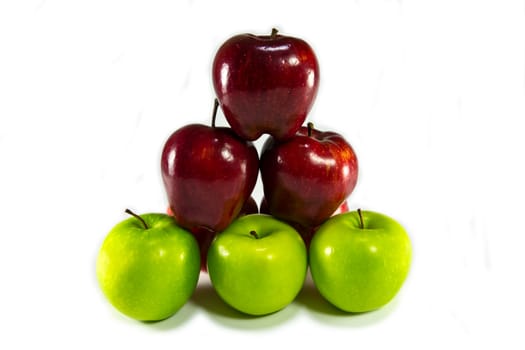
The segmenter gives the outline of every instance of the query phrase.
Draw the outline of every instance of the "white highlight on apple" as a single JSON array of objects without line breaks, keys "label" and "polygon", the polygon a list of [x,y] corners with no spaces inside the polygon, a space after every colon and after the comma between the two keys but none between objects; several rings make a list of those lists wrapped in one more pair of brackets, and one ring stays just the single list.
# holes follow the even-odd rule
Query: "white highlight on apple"
[{"label": "white highlight on apple", "polygon": [[324,250],[325,255],[331,255],[333,251],[333,248],[331,247],[326,247]]},{"label": "white highlight on apple", "polygon": [[230,255],[230,252],[222,246],[219,246],[219,254],[222,256],[226,257]]},{"label": "white highlight on apple", "polygon": [[[229,76],[229,68],[228,64],[224,64],[221,66],[220,73],[221,86],[226,87],[228,82]],[[222,91],[222,93],[226,93],[226,91]]]},{"label": "white highlight on apple", "polygon": [[[292,66],[298,66],[300,62],[298,58],[296,56],[292,56],[288,58],[288,64]],[[310,75],[309,76],[310,78]]]},{"label": "white highlight on apple", "polygon": [[312,70],[311,69],[308,73],[307,82],[308,87],[313,87],[315,82],[315,72]]},{"label": "white highlight on apple", "polygon": [[173,165],[175,161],[176,154],[175,150],[173,150],[169,153],[168,158],[168,171],[170,176],[174,176],[174,171],[175,167]]},{"label": "white highlight on apple", "polygon": [[234,160],[234,158],[232,154],[230,149],[226,147],[221,150],[221,155],[224,160],[228,162],[233,162]]},{"label": "white highlight on apple", "polygon": [[336,165],[336,161],[335,159],[325,158],[321,157],[316,154],[312,153],[310,153],[310,157],[311,161],[317,165],[322,165],[328,167],[334,166]]}]

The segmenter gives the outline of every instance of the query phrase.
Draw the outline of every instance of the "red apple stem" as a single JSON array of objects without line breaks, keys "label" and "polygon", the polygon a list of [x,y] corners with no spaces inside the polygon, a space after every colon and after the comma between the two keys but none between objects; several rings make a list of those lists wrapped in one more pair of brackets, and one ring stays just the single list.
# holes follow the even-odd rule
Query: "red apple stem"
[{"label": "red apple stem", "polygon": [[312,131],[314,128],[314,124],[312,122],[308,122],[307,125],[307,132],[309,137],[313,136],[312,135]]},{"label": "red apple stem", "polygon": [[276,28],[272,28],[271,34],[271,38],[274,39],[275,39],[276,35],[277,35],[278,31]]},{"label": "red apple stem", "polygon": [[141,221],[142,224],[144,225],[145,229],[149,229],[149,228],[144,219],[135,213],[130,210],[131,209],[126,209],[125,212],[126,213],[133,216],[134,217]]},{"label": "red apple stem", "polygon": [[257,234],[255,230],[251,230],[253,231],[250,231],[250,236],[251,234],[254,238],[259,239],[259,235]]},{"label": "red apple stem", "polygon": [[215,127],[216,117],[219,105],[219,102],[217,98],[215,98],[214,103],[214,105],[212,115],[212,120],[211,125],[214,129]]},{"label": "red apple stem", "polygon": [[360,228],[363,229],[364,229],[364,223],[362,213],[360,208],[358,209],[357,210],[359,216],[360,224]]}]

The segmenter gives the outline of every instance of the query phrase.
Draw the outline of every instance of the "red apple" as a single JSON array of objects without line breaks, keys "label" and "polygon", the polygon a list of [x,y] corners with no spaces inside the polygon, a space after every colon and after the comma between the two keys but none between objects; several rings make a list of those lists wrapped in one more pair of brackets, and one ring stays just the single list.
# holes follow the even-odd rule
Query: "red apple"
[{"label": "red apple", "polygon": [[281,35],[274,28],[271,35],[261,36],[250,34],[236,35],[227,40],[219,49],[214,59],[212,69],[212,78],[215,91],[226,119],[232,128],[238,135],[247,140],[257,140],[263,133],[267,133],[280,140],[293,136],[303,123],[314,102],[318,90],[319,80],[319,68],[317,59],[311,47],[302,39]]},{"label": "red apple", "polygon": [[[213,231],[223,231],[239,214],[243,206],[250,196],[256,183],[258,172],[258,155],[255,146],[250,142],[240,139],[230,128],[222,127],[215,127],[213,121],[211,127],[199,124],[193,124],[182,127],[176,131],[169,137],[164,146],[161,157],[161,171],[170,207],[177,222],[181,226],[193,232],[202,228]],[[217,103],[214,110],[214,120],[217,108]]]},{"label": "red apple", "polygon": [[[349,211],[348,203],[345,199],[341,204],[331,216],[334,216],[338,214],[344,213]],[[263,196],[262,200],[261,200],[259,213],[271,215],[269,211],[268,205],[265,197]],[[253,201],[253,198],[249,198],[252,199]]]},{"label": "red apple", "polygon": [[[254,198],[250,197],[244,204],[238,216],[239,217],[245,215],[257,213],[259,212],[258,209],[257,204]],[[170,206],[168,206],[166,212],[168,215],[172,216],[174,215],[172,210]]]},{"label": "red apple", "polygon": [[341,135],[334,132],[323,132],[313,129],[313,125],[309,122],[308,127],[302,127],[292,139],[280,142],[271,137],[267,139],[262,148],[260,165],[264,194],[270,214],[285,221],[299,224],[305,227],[316,227],[330,217],[352,192],[357,182],[358,170],[357,158],[351,146]]}]

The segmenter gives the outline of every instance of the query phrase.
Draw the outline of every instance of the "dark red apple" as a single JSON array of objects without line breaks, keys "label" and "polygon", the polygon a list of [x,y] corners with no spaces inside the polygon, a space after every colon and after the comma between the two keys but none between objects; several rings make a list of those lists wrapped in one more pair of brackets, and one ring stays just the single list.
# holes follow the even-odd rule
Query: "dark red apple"
[{"label": "dark red apple", "polygon": [[[255,146],[250,142],[240,139],[230,128],[222,127],[215,127],[213,121],[211,127],[199,124],[193,124],[182,127],[176,131],[169,137],[164,146],[161,157],[161,171],[170,207],[174,217],[179,225],[193,232],[202,228],[217,232],[226,228],[238,215],[251,194],[256,182],[258,174],[258,155]],[[214,120],[217,108],[217,104],[214,113]]]},{"label": "dark red apple", "polygon": [[[334,216],[338,214],[344,213],[349,211],[348,203],[345,199],[341,204],[331,216]],[[260,209],[258,213],[272,215],[269,211],[268,205],[266,200],[264,196],[263,195],[260,205]]]},{"label": "dark red apple", "polygon": [[253,197],[250,197],[244,204],[238,216],[239,217],[244,215],[255,214],[259,212],[259,210],[257,204],[257,203]]},{"label": "dark red apple", "polygon": [[264,214],[271,215],[269,211],[267,202],[264,196],[263,196],[259,206],[259,213]]},{"label": "dark red apple", "polygon": [[301,126],[311,108],[317,94],[319,82],[319,68],[317,59],[311,47],[302,39],[281,35],[274,29],[271,35],[261,36],[250,34],[242,34],[231,37],[219,49],[213,61],[212,72],[213,85],[225,117],[232,128],[238,135],[247,140],[257,140],[264,132],[279,140],[292,137]]},{"label": "dark red apple", "polygon": [[262,148],[260,166],[264,193],[269,213],[274,216],[285,221],[299,224],[305,227],[315,227],[321,224],[330,217],[352,192],[357,182],[358,172],[358,164],[356,155],[352,147],[340,134],[333,132],[323,132],[313,129],[313,125],[309,122],[308,127],[302,127],[293,138],[280,142],[271,137],[267,139]]},{"label": "dark red apple", "polygon": [[[244,204],[239,214],[238,213],[238,217],[245,215],[253,214],[258,213],[258,209],[257,204],[254,198],[250,197]],[[172,216],[174,215],[172,211],[170,206],[168,206],[166,212],[168,215]]]},{"label": "dark red apple", "polygon": [[192,233],[196,239],[199,245],[200,254],[201,262],[201,271],[207,272],[207,254],[210,246],[217,233],[205,227],[201,227],[196,229],[192,230]]}]

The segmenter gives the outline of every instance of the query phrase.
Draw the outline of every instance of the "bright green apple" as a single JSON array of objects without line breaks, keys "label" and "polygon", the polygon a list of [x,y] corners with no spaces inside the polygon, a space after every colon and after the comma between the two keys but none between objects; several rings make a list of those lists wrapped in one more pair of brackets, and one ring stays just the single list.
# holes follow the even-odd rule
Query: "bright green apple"
[{"label": "bright green apple", "polygon": [[304,242],[298,232],[291,226],[276,219],[271,216],[262,214],[251,214],[237,219],[214,239],[209,249],[207,258],[209,276],[213,286],[221,298],[234,309],[250,315],[262,315],[272,313],[282,309],[293,301],[302,288],[307,273],[307,253]]},{"label": "bright green apple", "polygon": [[96,272],[100,287],[111,304],[122,313],[134,319],[145,321],[156,321],[168,318],[177,312],[188,300],[196,288],[200,271],[200,262],[199,247],[193,235],[177,225],[172,217],[165,214],[150,213],[139,216],[127,210],[133,216],[119,223],[109,232],[100,249],[96,264]]},{"label": "bright green apple", "polygon": [[408,274],[411,262],[411,243],[408,235],[402,225],[388,216],[376,212],[359,210],[338,215],[331,218],[322,225],[315,234],[310,245],[309,255],[311,272],[314,283],[323,297],[333,305],[347,312],[366,312],[382,307],[395,297],[402,286]]}]

